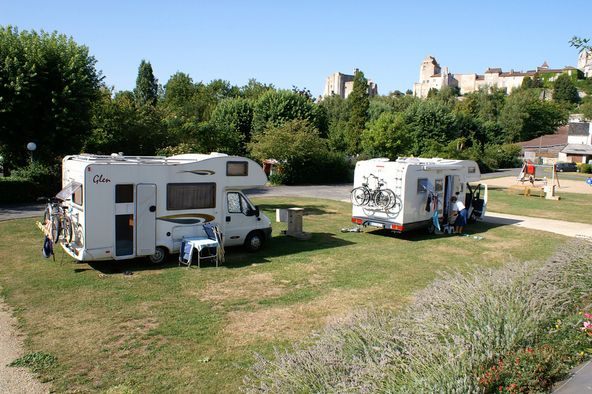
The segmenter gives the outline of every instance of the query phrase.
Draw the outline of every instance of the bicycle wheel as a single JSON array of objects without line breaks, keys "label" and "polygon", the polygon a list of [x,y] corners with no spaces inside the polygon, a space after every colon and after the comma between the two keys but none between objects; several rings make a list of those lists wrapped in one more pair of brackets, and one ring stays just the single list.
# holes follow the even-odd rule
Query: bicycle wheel
[{"label": "bicycle wheel", "polygon": [[386,190],[379,190],[375,193],[374,198],[374,204],[379,207],[385,209],[391,205],[392,201],[392,199],[391,194],[387,193]]},{"label": "bicycle wheel", "polygon": [[350,196],[351,201],[353,205],[357,206],[361,206],[367,204],[369,199],[369,194],[367,190],[362,187],[357,187],[352,190]]},{"label": "bicycle wheel", "polygon": [[60,232],[60,222],[58,217],[56,216],[52,216],[51,219],[51,236],[54,243],[57,243],[58,241],[59,236]]},{"label": "bicycle wheel", "polygon": [[67,216],[63,215],[65,216],[62,216],[62,224],[61,222],[62,229],[62,233],[63,241],[69,244],[72,240],[72,224],[71,219]]},{"label": "bicycle wheel", "polygon": [[397,198],[395,193],[392,190],[388,189],[384,189],[383,191],[389,195],[390,202],[387,207],[384,208],[388,209],[392,209],[395,206],[397,202]]}]

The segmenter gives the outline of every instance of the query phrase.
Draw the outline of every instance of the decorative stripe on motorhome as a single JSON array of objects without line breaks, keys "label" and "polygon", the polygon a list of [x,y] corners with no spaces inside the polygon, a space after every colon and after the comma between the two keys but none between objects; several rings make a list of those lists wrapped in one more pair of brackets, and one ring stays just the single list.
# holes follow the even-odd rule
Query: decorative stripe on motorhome
[{"label": "decorative stripe on motorhome", "polygon": [[158,217],[155,219],[174,223],[183,224],[195,224],[211,222],[215,220],[215,216],[206,214],[181,214],[179,215],[173,215]]}]

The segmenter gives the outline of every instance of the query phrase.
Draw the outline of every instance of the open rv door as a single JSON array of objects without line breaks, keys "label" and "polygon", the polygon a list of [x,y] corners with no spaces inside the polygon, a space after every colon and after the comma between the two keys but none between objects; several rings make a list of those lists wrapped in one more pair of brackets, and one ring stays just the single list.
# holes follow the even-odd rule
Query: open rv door
[{"label": "open rv door", "polygon": [[486,184],[478,184],[473,190],[467,182],[468,195],[470,199],[470,207],[467,203],[468,211],[469,209],[468,220],[471,222],[475,222],[479,218],[483,218],[485,215],[488,196],[488,189]]}]

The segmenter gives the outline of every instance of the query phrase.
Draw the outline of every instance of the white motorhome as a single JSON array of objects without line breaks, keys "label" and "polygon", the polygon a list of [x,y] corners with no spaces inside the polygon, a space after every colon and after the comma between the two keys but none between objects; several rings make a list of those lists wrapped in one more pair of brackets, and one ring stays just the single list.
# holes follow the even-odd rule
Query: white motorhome
[{"label": "white motorhome", "polygon": [[169,157],[145,157],[123,156],[119,154],[105,155],[73,155],[65,157],[62,164],[62,176],[63,190],[57,195],[62,199],[72,223],[72,240],[61,240],[62,247],[74,258],[81,261],[89,261],[113,259],[128,259],[146,255],[153,264],[161,263],[169,253],[178,253],[184,238],[205,236],[203,225],[207,223],[217,223],[222,233],[224,246],[243,245],[250,251],[258,250],[263,242],[271,239],[271,221],[241,193],[242,189],[265,186],[267,178],[260,165],[250,159],[216,153],[206,154],[188,154]]},{"label": "white motorhome", "polygon": [[[436,210],[438,223],[446,224],[449,214],[451,197],[455,196],[467,206],[468,220],[472,222],[485,214],[487,199],[487,185],[479,184],[472,186],[468,182],[479,182],[481,176],[477,162],[466,160],[449,160],[437,158],[400,158],[395,161],[383,158],[360,161],[356,164],[354,176],[354,190],[352,190],[352,222],[361,225],[388,229],[398,233],[421,228],[434,229],[434,219]],[[356,192],[358,197],[354,198]]]}]

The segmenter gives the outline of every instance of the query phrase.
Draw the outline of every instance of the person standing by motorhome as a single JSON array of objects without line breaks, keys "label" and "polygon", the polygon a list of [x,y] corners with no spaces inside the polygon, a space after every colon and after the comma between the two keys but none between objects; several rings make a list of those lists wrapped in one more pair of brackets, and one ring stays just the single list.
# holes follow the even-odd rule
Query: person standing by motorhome
[{"label": "person standing by motorhome", "polygon": [[463,228],[467,223],[467,211],[465,206],[462,202],[458,200],[456,196],[452,196],[450,200],[452,204],[452,211],[450,216],[452,217],[456,215],[456,219],[454,223],[455,228],[454,233],[458,234],[462,234]]}]

